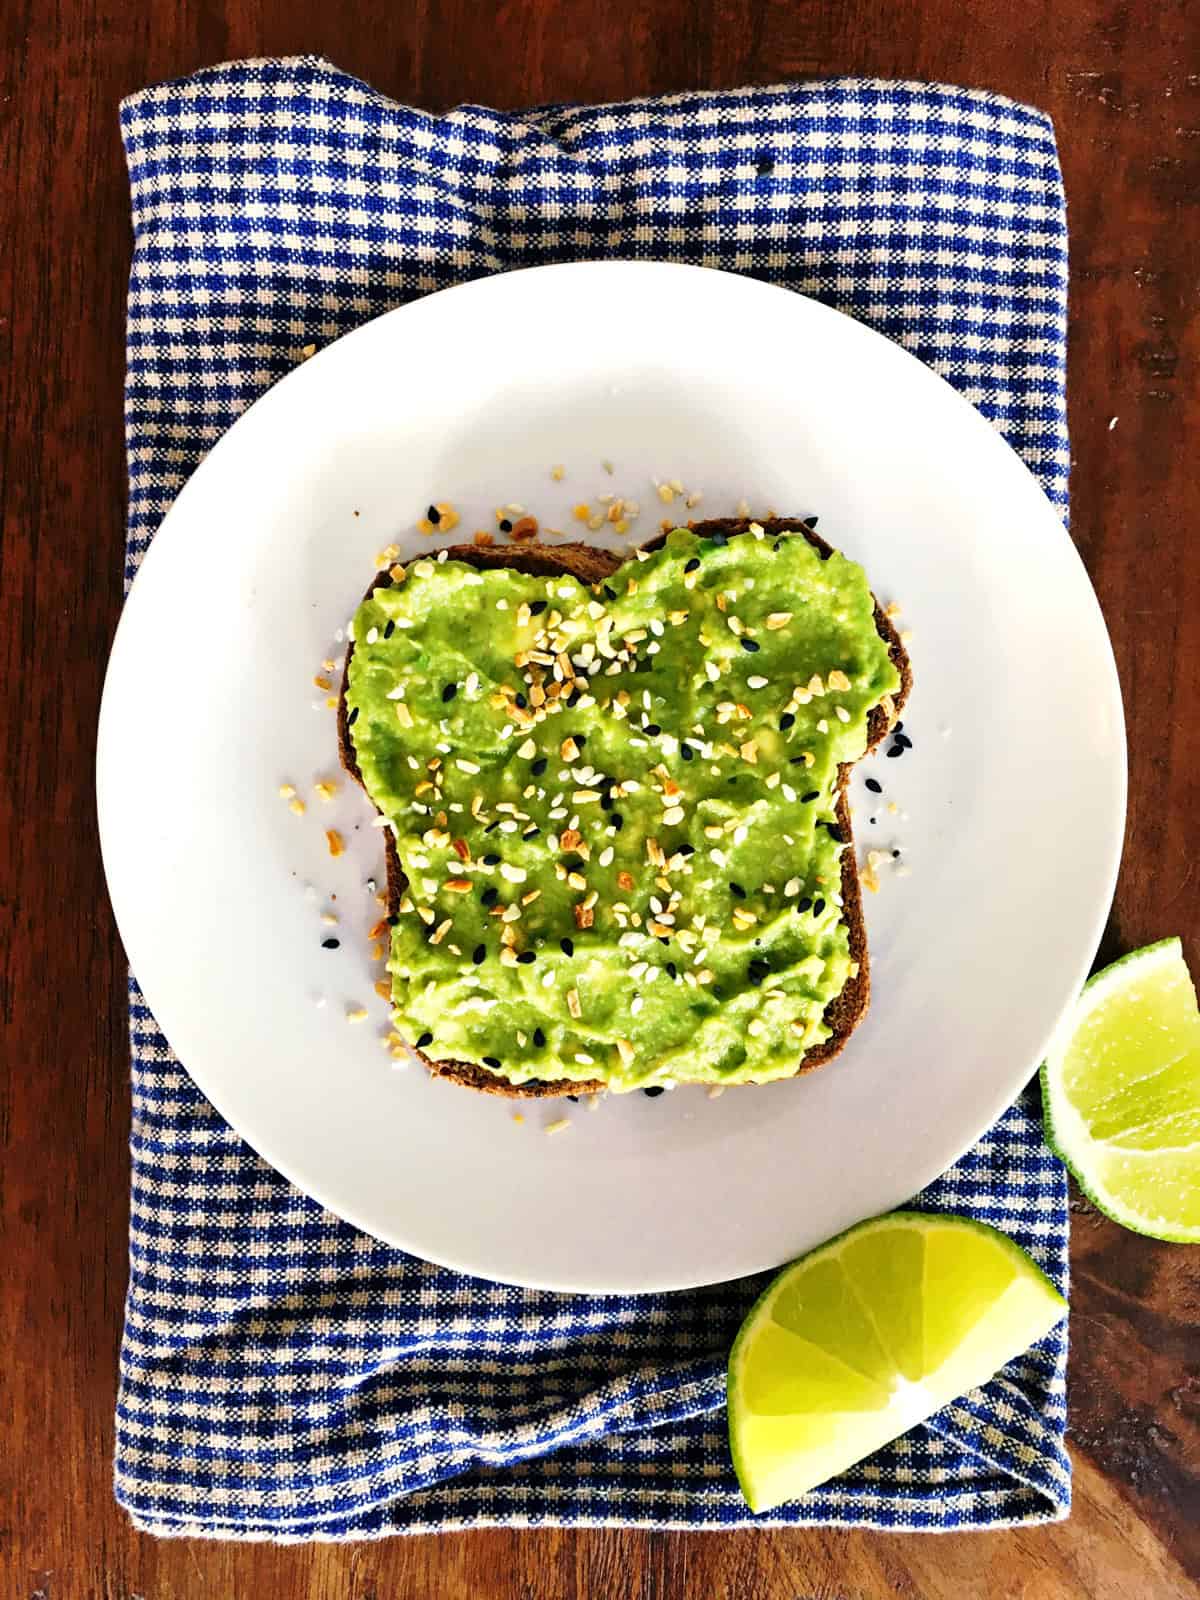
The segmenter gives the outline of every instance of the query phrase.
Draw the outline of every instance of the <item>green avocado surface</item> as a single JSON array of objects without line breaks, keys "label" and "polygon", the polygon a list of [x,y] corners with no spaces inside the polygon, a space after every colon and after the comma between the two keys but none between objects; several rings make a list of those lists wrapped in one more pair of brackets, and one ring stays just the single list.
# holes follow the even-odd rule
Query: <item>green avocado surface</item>
[{"label": "green avocado surface", "polygon": [[899,688],[862,568],[836,552],[826,559],[799,533],[769,539],[758,528],[726,541],[675,529],[658,551],[624,565],[601,585],[425,558],[408,565],[403,582],[374,590],[355,615],[347,694],[350,735],[366,790],[391,827],[408,886],[391,933],[389,965],[396,1028],[433,1058],[477,1062],[512,1082],[601,1080],[618,1092],[671,1081],[722,1084],[790,1077],[804,1053],[830,1035],[822,1014],[852,975],[835,813],[840,765],[863,755],[868,711]]}]

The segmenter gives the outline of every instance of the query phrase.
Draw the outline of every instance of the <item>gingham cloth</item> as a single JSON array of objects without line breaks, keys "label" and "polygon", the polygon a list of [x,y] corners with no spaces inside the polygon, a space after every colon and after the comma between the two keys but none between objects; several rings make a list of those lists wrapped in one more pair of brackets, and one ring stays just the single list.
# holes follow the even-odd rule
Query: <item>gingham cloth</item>
[{"label": "gingham cloth", "polygon": [[[467,105],[439,117],[397,104],[318,59],[229,64],[133,96],[121,107],[136,230],[128,312],[127,414],[130,499],[127,575],[130,579],[172,499],[214,439],[303,352],[429,290],[513,266],[615,254],[730,267],[803,290],[874,324],[944,374],[997,425],[1065,509],[1068,461],[1064,400],[1066,230],[1053,130],[1045,115],[990,94],[929,85],[849,80],[510,114]],[[116,1430],[115,1491],[138,1525],[157,1533],[288,1540],[348,1538],[502,1523],[705,1527],[806,1522],[940,1530],[1061,1519],[1069,1508],[1063,1328],[988,1384],[843,1477],[766,1517],[752,1518],[738,1495],[724,1436],[723,1360],[739,1321],[761,1284],[750,1280],[682,1294],[600,1298],[525,1291],[458,1275],[388,1248],[331,1217],[257,1158],[199,1095],[131,984],[133,1118],[131,1268]],[[1025,1098],[917,1203],[1001,1226],[1066,1289],[1068,1220],[1063,1171],[1044,1146],[1034,1100]]]}]

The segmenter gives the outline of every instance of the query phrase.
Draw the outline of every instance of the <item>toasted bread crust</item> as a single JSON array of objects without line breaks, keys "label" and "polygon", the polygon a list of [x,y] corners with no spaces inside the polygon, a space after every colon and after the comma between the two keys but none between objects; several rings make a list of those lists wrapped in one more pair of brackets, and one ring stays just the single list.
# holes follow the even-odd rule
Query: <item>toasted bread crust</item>
[{"label": "toasted bread crust", "polygon": [[[841,767],[836,815],[846,844],[841,856],[843,917],[848,927],[851,960],[858,965],[856,973],[827,1007],[823,1018],[832,1031],[828,1039],[806,1052],[796,1065],[796,1076],[814,1069],[838,1055],[867,1010],[870,996],[869,960],[847,791],[851,766]],[[450,546],[447,557],[484,570],[507,567],[532,575],[548,577],[563,571],[588,584],[600,583],[628,559],[606,549],[578,542],[556,545],[534,542],[501,546]],[[514,1098],[547,1098],[604,1092],[606,1084],[600,1080],[512,1083],[479,1064],[453,1060],[437,1061],[417,1049],[416,1053],[431,1073],[483,1092]],[[896,630],[876,600],[875,624],[901,679],[892,717],[879,705],[868,715],[868,752],[879,744],[904,706],[912,685],[911,665]],[[366,791],[350,737],[346,696],[353,646],[351,642],[346,655],[337,714],[339,752],[343,767]],[[387,877],[387,909],[389,918],[396,916],[407,883],[390,829],[384,829]],[[799,519],[771,518],[759,523],[768,537],[800,531],[826,559],[834,551],[811,527]],[[736,537],[747,533],[752,519],[715,519],[689,525],[698,535]],[[386,570],[376,574],[365,595],[392,583]],[[661,546],[665,533],[645,544],[647,551]]]}]

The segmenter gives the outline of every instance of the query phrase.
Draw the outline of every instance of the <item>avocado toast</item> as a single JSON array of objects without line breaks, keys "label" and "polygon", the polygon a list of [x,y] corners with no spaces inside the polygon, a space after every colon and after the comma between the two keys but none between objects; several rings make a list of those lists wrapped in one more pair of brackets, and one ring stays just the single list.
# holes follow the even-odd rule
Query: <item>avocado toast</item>
[{"label": "avocado toast", "polygon": [[525,1096],[766,1081],[809,1070],[836,1055],[865,1011],[869,993],[867,953],[845,791],[851,765],[885,735],[912,683],[905,651],[860,571],[800,521],[706,522],[665,534],[628,561],[591,545],[462,546],[377,574],[357,615],[337,714],[342,761],[386,818],[390,968],[396,1027],[434,1072],[489,1092]]}]

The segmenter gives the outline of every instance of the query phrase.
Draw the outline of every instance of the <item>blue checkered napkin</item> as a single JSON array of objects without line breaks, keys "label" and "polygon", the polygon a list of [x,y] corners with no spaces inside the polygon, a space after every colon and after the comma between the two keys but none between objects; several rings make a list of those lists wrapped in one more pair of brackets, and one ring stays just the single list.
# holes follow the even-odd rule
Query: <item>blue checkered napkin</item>
[{"label": "blue checkered napkin", "polygon": [[[511,115],[469,106],[438,117],[396,104],[317,59],[232,64],[135,95],[122,106],[136,240],[129,297],[127,411],[130,501],[127,577],[131,578],[173,496],[214,441],[304,350],[432,289],[511,266],[610,255],[676,259],[745,271],[813,294],[876,325],[945,375],[996,424],[1065,509],[1068,457],[1064,403],[1066,231],[1053,132],[1044,115],[989,94],[907,83],[841,81]],[[457,1275],[388,1248],[332,1218],[261,1162],[199,1095],[131,984],[133,1110],[131,1268],[116,1431],[116,1494],[139,1526],[158,1533],[293,1540],[347,1538],[498,1523],[710,1527],[761,1521],[945,1529],[1061,1519],[1069,1507],[1063,1329],[977,1391],[845,1476],[767,1518],[752,1519],[738,1495],[724,1439],[723,1356],[760,1284],[750,1280],[684,1294],[599,1298],[526,1291]],[[918,1201],[923,1208],[975,1216],[1005,1229],[1066,1288],[1068,1223],[1063,1172],[1044,1146],[1034,1101],[1026,1097]]]}]

